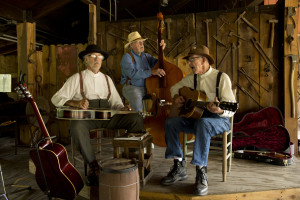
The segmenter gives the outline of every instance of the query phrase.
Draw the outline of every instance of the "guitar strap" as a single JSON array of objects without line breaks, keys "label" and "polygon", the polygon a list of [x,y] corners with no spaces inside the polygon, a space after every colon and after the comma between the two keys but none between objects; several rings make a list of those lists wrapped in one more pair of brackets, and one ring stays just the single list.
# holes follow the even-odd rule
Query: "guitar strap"
[{"label": "guitar strap", "polygon": [[[79,72],[80,78],[80,92],[83,98],[86,99],[87,99],[84,93],[83,88],[83,80],[81,71]],[[110,98],[111,94],[110,83],[109,85],[108,77],[106,74],[105,76],[108,87],[108,93],[107,100]]]},{"label": "guitar strap", "polygon": [[[219,85],[221,76],[223,72],[219,71],[217,75],[216,86],[216,96],[220,102],[219,95]],[[196,90],[197,86],[197,74],[194,74],[194,90]]]}]

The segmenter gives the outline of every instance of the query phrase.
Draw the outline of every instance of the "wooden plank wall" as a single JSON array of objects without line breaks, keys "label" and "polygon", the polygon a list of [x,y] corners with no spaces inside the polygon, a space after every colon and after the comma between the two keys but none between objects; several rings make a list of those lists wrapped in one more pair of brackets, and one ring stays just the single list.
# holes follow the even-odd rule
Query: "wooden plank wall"
[{"label": "wooden plank wall", "polygon": [[[284,39],[285,37],[284,44],[284,75],[284,106],[285,126],[289,132],[291,136],[291,141],[295,144],[295,148],[298,149],[298,142],[297,138],[298,134],[297,103],[296,105],[297,99],[297,84],[298,76],[296,76],[298,73],[299,57],[295,58],[294,64],[292,63],[291,55],[297,56],[299,52],[299,47],[297,41],[294,40],[294,38],[297,38],[298,22],[298,1],[294,0],[285,0],[284,11],[285,16],[284,25]],[[291,10],[291,17],[288,17],[288,8],[295,8]],[[293,30],[289,34],[288,27],[293,26]],[[289,36],[293,38],[293,40],[290,44],[288,41]],[[294,93],[292,93],[291,88],[291,84],[293,85]],[[293,109],[292,102],[294,102],[294,107]],[[295,68],[293,72],[293,64]],[[291,82],[292,79],[295,82]]]},{"label": "wooden plank wall", "polygon": [[[171,20],[169,29],[172,35],[167,34],[168,27],[166,25],[163,34],[163,38],[167,45],[164,53],[168,61],[178,66],[185,74],[193,73],[183,58],[188,52],[192,44],[207,44],[207,33],[205,19],[212,19],[208,24],[209,38],[209,46],[210,52],[216,61],[213,67],[225,72],[229,75],[233,83],[233,87],[238,89],[237,96],[240,106],[236,117],[236,121],[240,121],[244,114],[250,112],[257,111],[263,107],[272,106],[282,108],[282,101],[279,96],[282,92],[278,81],[279,77],[279,73],[268,61],[265,61],[251,40],[255,39],[266,54],[275,64],[279,69],[280,58],[279,53],[280,45],[279,41],[280,37],[279,25],[275,24],[275,40],[273,49],[269,47],[269,41],[271,26],[268,22],[269,19],[279,19],[279,10],[277,6],[263,6],[254,8],[248,8],[244,16],[247,19],[259,30],[259,34],[250,28],[242,19],[235,23],[236,20],[245,9],[202,13],[171,16],[163,16]],[[122,87],[119,83],[121,72],[120,63],[123,53],[129,50],[124,48],[128,34],[132,31],[138,31],[144,37],[149,39],[145,41],[145,51],[157,57],[157,18],[147,18],[127,21],[113,22],[98,22],[98,30],[101,29],[101,34],[97,39],[102,41],[101,47],[109,52],[110,56],[106,62],[104,62],[103,70],[107,68],[107,70],[115,81],[115,83],[120,93]],[[246,40],[239,39],[235,36],[229,36],[230,31]],[[236,47],[235,54],[232,53],[232,46]],[[248,77],[239,72],[242,70]],[[235,59],[234,64],[232,59]]]}]

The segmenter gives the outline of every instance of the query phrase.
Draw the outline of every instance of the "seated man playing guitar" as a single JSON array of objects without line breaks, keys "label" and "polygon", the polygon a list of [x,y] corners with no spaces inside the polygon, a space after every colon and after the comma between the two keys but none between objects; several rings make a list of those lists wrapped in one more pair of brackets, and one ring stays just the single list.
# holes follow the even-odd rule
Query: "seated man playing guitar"
[{"label": "seated man playing guitar", "polygon": [[[111,78],[100,72],[100,69],[103,61],[108,58],[108,53],[102,50],[97,45],[89,45],[85,50],[79,53],[79,58],[83,60],[83,63],[87,69],[75,74],[69,78],[58,92],[53,96],[51,100],[54,105],[58,107],[63,106],[70,106],[78,109],[99,108],[103,108],[117,110],[129,110],[130,106],[126,107],[125,108]],[[90,142],[89,131],[97,128],[120,129],[125,129],[129,132],[139,132],[144,130],[143,119],[137,112],[125,115],[115,115],[109,120],[71,120],[70,125],[70,133],[76,146],[81,153],[85,161],[89,164],[88,181],[88,185],[98,185],[98,180],[99,166],[97,162]]]},{"label": "seated man playing guitar", "polygon": [[191,164],[196,165],[196,180],[193,194],[202,196],[208,194],[207,169],[207,163],[211,137],[229,130],[230,128],[230,118],[234,115],[233,111],[224,110],[217,106],[216,102],[222,101],[235,102],[235,98],[231,88],[232,86],[229,76],[211,67],[215,60],[209,55],[209,49],[205,46],[200,45],[197,47],[192,48],[186,57],[184,58],[192,69],[193,73],[185,77],[171,88],[171,94],[174,99],[174,106],[179,109],[182,109],[186,101],[186,98],[180,95],[180,89],[185,86],[206,94],[207,104],[202,115],[197,119],[189,118],[178,116],[168,118],[165,123],[165,138],[167,146],[165,154],[165,158],[174,158],[174,165],[169,173],[161,181],[161,185],[171,185],[179,181],[187,178],[186,165],[186,161],[182,159],[183,155],[180,144],[179,135],[180,132],[189,133],[194,133],[195,139]]}]

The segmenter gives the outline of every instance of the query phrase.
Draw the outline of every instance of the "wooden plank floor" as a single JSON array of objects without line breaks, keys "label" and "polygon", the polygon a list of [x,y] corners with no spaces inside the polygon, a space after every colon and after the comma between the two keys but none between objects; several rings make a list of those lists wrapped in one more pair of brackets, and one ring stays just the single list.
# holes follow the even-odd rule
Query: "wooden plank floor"
[{"label": "wooden plank floor", "polygon": [[[195,179],[195,167],[189,163],[192,157],[188,157],[188,161],[187,168],[189,176],[187,180],[179,182],[171,186],[160,186],[160,179],[167,174],[171,166],[173,161],[164,159],[164,154],[165,148],[156,146],[153,150],[154,156],[152,164],[154,172],[153,176],[146,186],[140,190],[140,200],[156,199],[159,200],[200,199],[205,200],[209,199],[214,200],[240,200],[248,200],[252,199],[259,200],[300,199],[300,162],[299,158],[294,158],[294,164],[286,167],[246,160],[238,159],[233,159],[232,168],[231,172],[227,176],[227,181],[222,183],[221,164],[221,155],[210,154],[208,163],[209,195],[205,197],[198,197],[191,195]],[[47,199],[47,196],[40,190],[35,181],[34,176],[28,171],[29,148],[18,147],[18,155],[14,155],[14,138],[6,137],[0,138],[0,162],[2,169],[7,194],[9,199],[20,200],[36,200]],[[76,199],[81,200],[92,199],[89,192],[90,188],[86,186]],[[110,158],[112,154],[112,148],[105,148],[106,150],[103,157]],[[10,186],[16,182],[20,185],[27,185],[31,187],[31,190],[21,187],[14,187]],[[75,166],[84,177],[83,165],[79,163]],[[0,194],[3,193],[2,185],[0,185]],[[69,151],[70,147],[65,147]]]}]

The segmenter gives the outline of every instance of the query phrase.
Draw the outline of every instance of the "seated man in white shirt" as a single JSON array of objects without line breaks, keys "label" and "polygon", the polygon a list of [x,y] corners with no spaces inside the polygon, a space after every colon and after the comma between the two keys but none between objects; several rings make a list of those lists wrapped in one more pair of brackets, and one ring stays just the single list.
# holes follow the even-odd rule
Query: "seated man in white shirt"
[{"label": "seated man in white shirt", "polygon": [[180,144],[179,137],[180,132],[195,134],[195,139],[191,164],[196,165],[196,180],[194,188],[194,195],[204,196],[208,193],[207,170],[207,163],[211,137],[229,130],[230,126],[230,117],[232,117],[235,112],[223,110],[214,103],[220,101],[235,102],[235,98],[231,88],[232,86],[229,76],[211,67],[214,61],[206,46],[199,45],[199,47],[192,48],[187,56],[182,59],[187,59],[187,62],[192,69],[193,73],[185,77],[171,88],[171,94],[174,99],[175,106],[179,109],[185,104],[185,97],[179,95],[179,90],[185,86],[201,92],[206,95],[208,104],[203,114],[200,119],[196,119],[180,117],[169,117],[165,123],[165,138],[167,146],[165,154],[165,158],[170,158],[174,159],[174,165],[169,173],[161,181],[161,185],[171,185],[187,178],[186,161],[182,159],[183,155]]},{"label": "seated man in white shirt", "polygon": [[[125,108],[111,78],[100,72],[100,69],[103,61],[108,58],[108,53],[102,50],[97,45],[89,45],[85,50],[79,53],[79,58],[82,59],[86,69],[71,76],[57,93],[52,97],[51,101],[56,107],[63,106],[69,106],[82,109],[88,109],[89,107],[96,108],[104,108],[116,110],[129,110],[130,106]],[[69,129],[72,137],[77,148],[81,153],[85,161],[89,164],[88,181],[88,185],[98,185],[98,180],[99,166],[97,162],[90,142],[89,131],[97,128],[120,129],[125,129],[129,132],[139,132],[144,130],[143,118],[138,113],[132,113],[130,114],[114,115],[111,120],[71,120]]]}]

